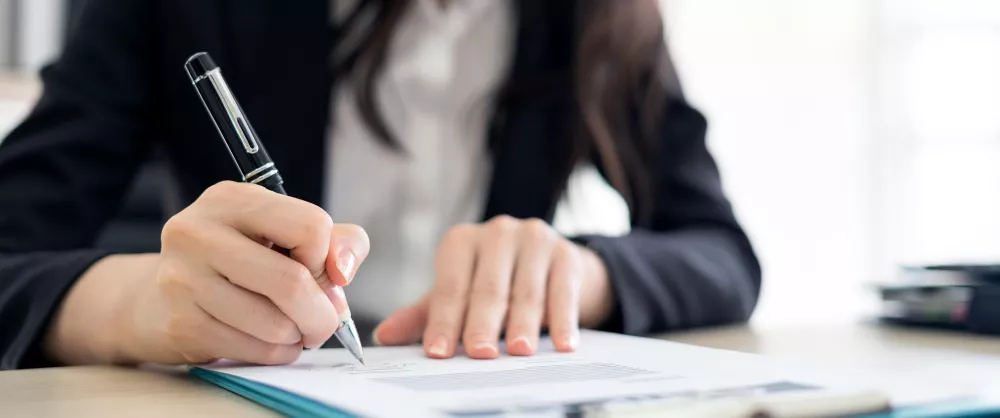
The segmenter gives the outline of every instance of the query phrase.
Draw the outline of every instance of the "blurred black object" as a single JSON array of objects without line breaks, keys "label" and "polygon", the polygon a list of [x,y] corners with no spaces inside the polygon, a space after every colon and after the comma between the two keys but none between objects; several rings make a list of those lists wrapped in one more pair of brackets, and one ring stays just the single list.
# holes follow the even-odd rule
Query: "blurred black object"
[{"label": "blurred black object", "polygon": [[1000,264],[936,264],[938,265],[916,266],[903,267],[903,273],[907,275],[904,279],[911,280],[917,276],[927,277],[937,275],[943,276],[950,275],[956,278],[961,278],[973,284],[980,283],[989,283],[1000,284]]},{"label": "blurred black object", "polygon": [[953,264],[947,265],[913,266],[902,268],[896,281],[878,286],[881,299],[880,318],[883,322],[916,326],[951,329],[985,334],[1000,335],[1000,265],[984,264]]}]

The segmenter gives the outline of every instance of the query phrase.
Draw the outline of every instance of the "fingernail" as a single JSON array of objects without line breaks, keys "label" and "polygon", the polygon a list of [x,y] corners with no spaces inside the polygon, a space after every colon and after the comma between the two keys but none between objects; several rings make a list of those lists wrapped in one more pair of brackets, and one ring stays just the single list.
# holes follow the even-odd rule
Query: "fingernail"
[{"label": "fingernail", "polygon": [[558,340],[558,347],[564,350],[572,351],[576,349],[579,343],[579,337],[577,333],[573,333],[568,336],[562,337]]},{"label": "fingernail", "polygon": [[498,348],[495,344],[487,342],[480,342],[482,343],[477,343],[472,346],[472,350],[478,355],[486,357],[496,357],[499,355]]},{"label": "fingernail", "polygon": [[381,346],[383,345],[378,337],[378,333],[380,328],[381,328],[381,325],[375,329],[372,333],[372,338],[371,336],[373,343],[377,346]]},{"label": "fingernail", "polygon": [[434,356],[439,357],[443,357],[447,356],[448,346],[447,340],[443,337],[440,337],[430,344],[427,349],[428,353]]},{"label": "fingernail", "polygon": [[510,341],[509,348],[513,348],[519,352],[525,352],[529,353],[533,350],[531,342],[527,337],[518,337]]},{"label": "fingernail", "polygon": [[338,269],[349,284],[353,279],[353,274],[356,263],[356,257],[350,249],[344,247],[337,256],[336,264]]}]

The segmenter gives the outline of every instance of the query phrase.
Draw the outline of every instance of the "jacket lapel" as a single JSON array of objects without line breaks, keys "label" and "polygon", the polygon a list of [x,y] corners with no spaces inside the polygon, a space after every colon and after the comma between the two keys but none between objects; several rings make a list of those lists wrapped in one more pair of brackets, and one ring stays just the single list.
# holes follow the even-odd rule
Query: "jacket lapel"
[{"label": "jacket lapel", "polygon": [[514,87],[500,105],[491,130],[491,138],[494,166],[490,192],[484,215],[485,219],[504,214],[520,218],[536,217],[551,220],[562,186],[560,182],[560,167],[553,167],[553,153],[566,153],[563,142],[569,138],[566,121],[572,108],[566,106],[571,97],[568,59],[572,49],[572,42],[567,38],[573,31],[564,24],[570,24],[574,19],[554,20],[552,16],[572,15],[572,8],[563,1],[516,0],[518,25],[515,43],[515,54],[511,72]]},{"label": "jacket lapel", "polygon": [[323,166],[326,157],[326,140],[332,78],[327,63],[331,40],[329,36],[329,0],[299,0],[290,2],[277,0],[226,0],[229,19],[227,50],[234,68],[226,72],[234,92],[281,172],[289,195],[321,205],[324,173]]}]

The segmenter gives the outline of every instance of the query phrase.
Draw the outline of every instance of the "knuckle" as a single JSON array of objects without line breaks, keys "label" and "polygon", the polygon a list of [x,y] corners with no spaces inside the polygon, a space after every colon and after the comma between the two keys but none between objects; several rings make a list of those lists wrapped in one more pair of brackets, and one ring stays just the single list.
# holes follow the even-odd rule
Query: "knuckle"
[{"label": "knuckle", "polygon": [[329,239],[333,224],[332,219],[328,213],[316,206],[303,202],[292,202],[292,204],[298,204],[307,205],[306,209],[302,211],[300,217],[293,220],[287,227],[293,232],[297,245],[310,246],[320,246],[329,245]]},{"label": "knuckle", "polygon": [[259,354],[261,363],[269,365],[276,365],[285,363],[289,361],[288,356],[288,351],[284,346],[277,344],[272,344],[268,343],[263,346]]},{"label": "knuckle", "polygon": [[159,268],[157,275],[157,285],[161,292],[168,296],[172,296],[180,294],[191,289],[186,279],[186,275],[180,267],[176,263],[170,262],[164,262]]},{"label": "knuckle", "polygon": [[495,286],[484,286],[476,290],[474,297],[476,304],[495,304],[501,301],[506,301],[507,297],[506,292]]},{"label": "knuckle", "polygon": [[474,224],[461,224],[453,227],[447,232],[444,238],[444,241],[450,243],[458,243],[466,241],[473,237],[477,228]]},{"label": "knuckle", "polygon": [[321,236],[324,237],[328,236],[329,232],[332,228],[334,223],[329,213],[315,205],[309,204],[309,209],[306,211],[305,220],[310,231],[313,237]]},{"label": "knuckle", "polygon": [[199,200],[206,199],[210,201],[224,200],[228,200],[242,193],[244,188],[242,184],[232,181],[226,180],[214,184],[206,189]]},{"label": "knuckle", "polygon": [[437,303],[453,304],[458,303],[462,303],[466,297],[466,294],[459,288],[449,286],[447,287],[441,287],[435,290],[435,298]]},{"label": "knuckle", "polygon": [[181,346],[186,346],[190,342],[198,340],[194,335],[197,325],[190,319],[177,313],[172,313],[167,319],[165,327],[165,333],[170,341]]},{"label": "knuckle", "polygon": [[278,284],[277,289],[280,289],[275,296],[285,300],[294,300],[300,297],[309,291],[309,286],[314,284],[311,274],[307,268],[301,264],[296,262],[289,262],[284,264],[278,276]]},{"label": "knuckle", "polygon": [[511,233],[518,228],[520,221],[508,215],[500,215],[491,219],[488,224],[491,229],[496,233],[503,234],[507,234]]},{"label": "knuckle", "polygon": [[170,314],[165,325],[164,332],[171,347],[189,363],[196,364],[211,362],[216,358],[205,351],[205,339],[214,337],[208,329],[208,325],[204,318],[192,317],[175,312]]},{"label": "knuckle", "polygon": [[266,341],[270,343],[283,344],[290,344],[298,341],[300,337],[298,329],[294,322],[293,322],[282,314],[272,314],[269,328],[266,332]]},{"label": "knuckle", "polygon": [[287,319],[282,319],[277,327],[280,341],[287,341],[291,343],[296,342],[299,338],[299,331],[296,326],[293,322]]},{"label": "knuckle", "polygon": [[554,256],[562,259],[568,271],[572,271],[578,269],[580,265],[580,254],[578,249],[575,244],[569,241],[562,241],[556,245],[554,252]]},{"label": "knuckle", "polygon": [[513,288],[511,296],[511,304],[515,306],[529,307],[540,306],[544,304],[544,292],[537,288],[537,286],[521,286]]},{"label": "knuckle", "polygon": [[161,231],[161,246],[165,249],[169,249],[175,246],[198,240],[198,234],[200,229],[195,221],[189,216],[183,213],[181,213],[168,219]]},{"label": "knuckle", "polygon": [[460,323],[457,318],[447,317],[449,318],[438,318],[429,323],[425,333],[425,337],[435,337],[442,334],[447,335],[457,335],[461,330],[459,329]]},{"label": "knuckle", "polygon": [[442,270],[442,266],[447,265],[453,262],[452,256],[452,252],[457,250],[474,244],[476,234],[478,230],[477,226],[469,224],[462,224],[453,227],[446,232],[435,254],[435,261],[438,271]]},{"label": "knuckle", "polygon": [[554,238],[555,234],[549,224],[542,220],[536,218],[532,218],[523,222],[523,231],[530,239],[538,241],[548,241]]}]

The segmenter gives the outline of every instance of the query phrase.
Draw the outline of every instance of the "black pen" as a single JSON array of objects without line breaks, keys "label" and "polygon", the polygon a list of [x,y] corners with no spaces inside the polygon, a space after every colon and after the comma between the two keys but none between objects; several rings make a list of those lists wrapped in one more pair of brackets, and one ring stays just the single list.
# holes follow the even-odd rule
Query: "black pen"
[{"label": "black pen", "polygon": [[[189,58],[185,64],[185,68],[189,77],[236,165],[243,181],[260,185],[277,193],[286,194],[281,176],[223,77],[220,69],[206,52],[200,52]],[[344,347],[364,365],[364,357],[356,327],[348,311],[340,319],[340,323],[335,335]]]}]

